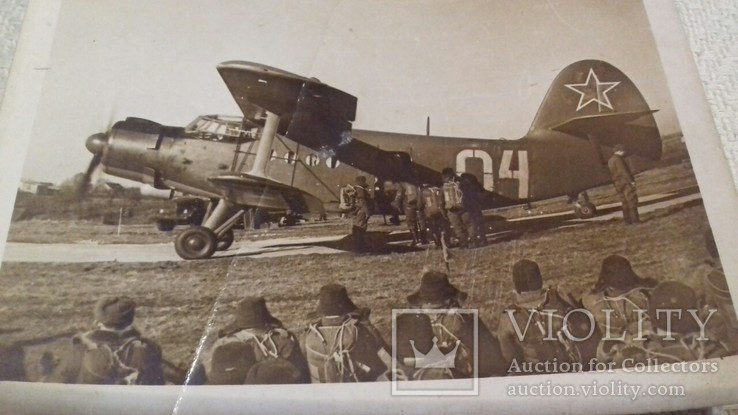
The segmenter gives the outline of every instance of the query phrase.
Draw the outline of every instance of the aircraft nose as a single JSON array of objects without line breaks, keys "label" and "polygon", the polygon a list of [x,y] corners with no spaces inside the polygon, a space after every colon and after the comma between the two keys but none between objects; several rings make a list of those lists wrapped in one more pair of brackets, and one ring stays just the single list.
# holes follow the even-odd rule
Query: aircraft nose
[{"label": "aircraft nose", "polygon": [[97,155],[101,155],[108,143],[108,136],[102,133],[98,133],[90,136],[86,141],[85,145],[88,150],[93,154]]}]

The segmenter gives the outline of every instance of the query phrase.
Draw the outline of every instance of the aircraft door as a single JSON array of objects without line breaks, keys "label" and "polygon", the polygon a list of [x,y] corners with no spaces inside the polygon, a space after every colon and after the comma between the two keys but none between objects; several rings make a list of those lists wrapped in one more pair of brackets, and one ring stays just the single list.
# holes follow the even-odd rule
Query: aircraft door
[{"label": "aircraft door", "polygon": [[485,150],[471,149],[466,149],[458,152],[456,159],[456,171],[460,173],[469,173],[475,176],[483,186],[486,191],[494,192],[494,185],[493,162],[489,154]]}]

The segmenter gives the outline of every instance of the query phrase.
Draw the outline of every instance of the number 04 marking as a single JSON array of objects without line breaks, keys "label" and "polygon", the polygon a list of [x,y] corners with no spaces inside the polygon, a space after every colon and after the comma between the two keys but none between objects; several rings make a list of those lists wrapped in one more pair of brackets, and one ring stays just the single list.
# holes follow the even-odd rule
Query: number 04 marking
[{"label": "number 04 marking", "polygon": [[519,181],[518,197],[521,199],[527,199],[529,196],[529,175],[527,151],[525,150],[521,150],[517,151],[518,155],[518,170],[511,170],[510,167],[511,167],[514,150],[504,150],[503,153],[500,165],[499,176],[500,179],[515,179]]}]

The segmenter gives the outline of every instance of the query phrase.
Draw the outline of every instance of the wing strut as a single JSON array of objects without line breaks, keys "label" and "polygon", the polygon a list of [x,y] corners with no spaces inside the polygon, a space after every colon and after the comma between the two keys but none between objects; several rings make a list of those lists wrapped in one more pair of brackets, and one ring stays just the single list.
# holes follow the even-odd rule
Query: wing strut
[{"label": "wing strut", "polygon": [[256,151],[256,157],[252,168],[248,174],[259,177],[266,178],[265,170],[267,162],[268,162],[271,156],[272,144],[277,132],[280,117],[272,112],[266,111],[267,116],[263,130]]}]

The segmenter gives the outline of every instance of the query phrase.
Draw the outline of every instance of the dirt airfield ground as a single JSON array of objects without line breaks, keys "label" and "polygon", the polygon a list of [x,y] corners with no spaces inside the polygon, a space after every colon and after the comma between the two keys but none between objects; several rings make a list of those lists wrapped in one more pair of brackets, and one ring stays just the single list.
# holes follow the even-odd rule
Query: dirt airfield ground
[{"label": "dirt airfield ground", "polygon": [[[329,255],[303,255],[256,259],[245,256],[199,261],[178,261],[151,263],[3,263],[0,272],[0,342],[5,344],[91,328],[94,301],[104,295],[127,295],[138,301],[136,327],[161,345],[166,359],[182,369],[191,365],[201,342],[207,343],[228,320],[237,300],[247,295],[263,295],[274,315],[296,332],[302,332],[308,321],[307,313],[315,309],[319,287],[332,281],[345,285],[357,305],[372,308],[372,320],[389,342],[391,338],[391,309],[405,307],[405,298],[417,288],[424,269],[446,269],[441,251],[432,250],[378,255],[357,255],[349,252]],[[448,274],[455,285],[470,294],[465,306],[480,309],[480,317],[493,329],[502,310],[511,300],[511,267],[518,259],[527,258],[539,262],[547,286],[555,286],[578,297],[594,285],[603,258],[615,253],[629,258],[638,274],[662,280],[673,279],[696,284],[691,278],[694,269],[707,259],[703,236],[709,225],[701,202],[657,210],[644,215],[645,223],[635,227],[625,227],[620,219],[588,223],[580,226],[522,232],[515,238],[473,250],[452,250]],[[173,235],[158,232],[153,225],[123,225],[120,237],[116,227],[84,221],[31,220],[12,223],[9,240],[14,242],[155,243],[172,241]],[[667,193],[697,184],[689,166],[679,161],[639,175],[639,194]],[[236,233],[247,240],[288,236],[316,236],[346,233],[347,222],[334,220],[327,223]],[[572,209],[562,198],[537,204],[532,212],[517,207],[493,212],[507,218]],[[55,351],[58,343],[28,347],[28,369],[31,380],[36,366],[34,361],[44,349]],[[604,186],[589,193],[596,205],[616,200],[611,186]],[[387,231],[380,217],[374,217],[370,230]]]}]

